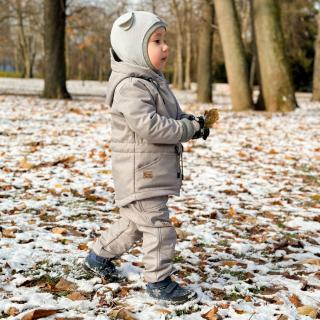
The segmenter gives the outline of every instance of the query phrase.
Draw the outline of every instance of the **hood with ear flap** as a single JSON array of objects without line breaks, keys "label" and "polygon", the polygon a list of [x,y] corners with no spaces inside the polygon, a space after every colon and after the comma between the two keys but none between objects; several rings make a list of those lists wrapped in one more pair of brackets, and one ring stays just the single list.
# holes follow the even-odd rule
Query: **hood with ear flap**
[{"label": "hood with ear flap", "polygon": [[111,45],[117,56],[123,61],[132,64],[154,69],[149,58],[147,49],[148,45],[148,41],[151,35],[157,28],[162,27],[166,28],[166,23],[153,13],[142,11],[132,11],[121,16],[115,21],[112,28],[110,37],[111,39]]}]

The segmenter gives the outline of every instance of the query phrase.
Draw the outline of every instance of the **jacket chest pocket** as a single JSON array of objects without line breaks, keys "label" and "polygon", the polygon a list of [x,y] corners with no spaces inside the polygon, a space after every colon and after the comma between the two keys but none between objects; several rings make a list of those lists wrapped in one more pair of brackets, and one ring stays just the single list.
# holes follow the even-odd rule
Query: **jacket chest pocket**
[{"label": "jacket chest pocket", "polygon": [[179,157],[174,153],[162,154],[152,154],[146,157],[150,159],[146,162],[144,158],[139,160],[139,157],[145,157],[146,154],[136,154],[135,185],[136,192],[141,192],[147,189],[174,189],[180,186],[180,180],[179,176],[181,175],[179,167]]}]

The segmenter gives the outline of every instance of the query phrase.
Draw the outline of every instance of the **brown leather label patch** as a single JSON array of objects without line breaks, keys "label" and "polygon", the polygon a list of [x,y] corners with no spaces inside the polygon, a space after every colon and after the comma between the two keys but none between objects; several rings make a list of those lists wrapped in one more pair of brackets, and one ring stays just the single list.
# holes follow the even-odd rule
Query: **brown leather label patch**
[{"label": "brown leather label patch", "polygon": [[153,177],[153,173],[150,169],[149,171],[144,171],[143,174],[143,178],[146,179],[152,179]]}]

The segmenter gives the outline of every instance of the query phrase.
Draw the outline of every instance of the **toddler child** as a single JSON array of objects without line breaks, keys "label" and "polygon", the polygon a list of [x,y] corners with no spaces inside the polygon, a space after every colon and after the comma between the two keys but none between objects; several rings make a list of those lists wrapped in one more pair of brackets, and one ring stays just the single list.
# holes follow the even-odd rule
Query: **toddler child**
[{"label": "toddler child", "polygon": [[201,119],[182,112],[162,73],[168,59],[169,49],[166,40],[166,24],[157,16],[151,13],[142,11],[134,11],[121,16],[114,22],[111,32],[111,64],[112,72],[108,84],[107,103],[111,108],[112,133],[111,138],[112,160],[112,171],[115,188],[115,201],[120,210],[120,218],[97,239],[84,263],[85,268],[95,274],[108,279],[116,279],[120,276],[111,260],[128,250],[134,242],[142,238],[143,260],[145,269],[144,278],[147,283],[147,291],[152,297],[174,303],[183,303],[196,297],[196,293],[182,287],[171,279],[173,268],[172,260],[175,252],[176,232],[170,221],[167,203],[169,195],[179,195],[183,174],[180,166],[182,153],[182,143],[194,138],[206,138],[210,132],[204,128]]}]

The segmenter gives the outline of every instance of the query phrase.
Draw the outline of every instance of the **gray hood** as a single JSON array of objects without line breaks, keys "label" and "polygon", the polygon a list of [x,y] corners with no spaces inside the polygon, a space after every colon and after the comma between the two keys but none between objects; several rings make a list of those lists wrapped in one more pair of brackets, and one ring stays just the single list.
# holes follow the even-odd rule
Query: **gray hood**
[{"label": "gray hood", "polygon": [[118,57],[123,61],[132,64],[145,67],[153,68],[153,67],[149,58],[147,48],[149,39],[152,33],[159,27],[166,27],[166,23],[157,16],[152,13],[143,11],[133,11],[120,16],[114,23],[110,34],[111,45]]}]

